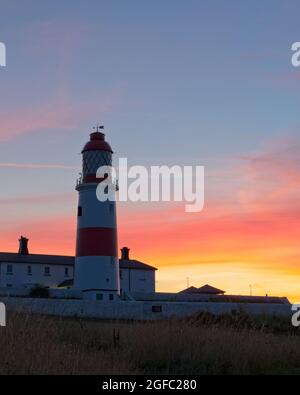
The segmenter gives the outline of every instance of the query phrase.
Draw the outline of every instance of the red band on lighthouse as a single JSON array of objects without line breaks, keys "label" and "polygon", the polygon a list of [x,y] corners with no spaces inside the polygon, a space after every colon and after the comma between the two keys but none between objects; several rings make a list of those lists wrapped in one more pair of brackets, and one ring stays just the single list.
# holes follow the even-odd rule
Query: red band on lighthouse
[{"label": "red band on lighthouse", "polygon": [[111,256],[116,257],[118,256],[117,241],[116,229],[112,228],[82,228],[77,230],[76,257],[91,256]]}]

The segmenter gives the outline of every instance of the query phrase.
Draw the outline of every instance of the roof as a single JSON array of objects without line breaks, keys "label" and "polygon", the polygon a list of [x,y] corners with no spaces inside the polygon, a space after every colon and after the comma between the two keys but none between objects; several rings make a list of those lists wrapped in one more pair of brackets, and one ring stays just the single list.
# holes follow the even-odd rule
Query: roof
[{"label": "roof", "polygon": [[75,258],[71,256],[50,255],[34,254],[27,254],[29,255],[14,253],[0,252],[0,262],[34,264],[65,265],[74,265]]},{"label": "roof", "polygon": [[187,293],[189,294],[194,293],[198,293],[198,289],[196,287],[192,286],[190,287],[189,287],[186,289],[179,292],[180,293]]},{"label": "roof", "polygon": [[93,150],[107,151],[113,153],[112,149],[109,144],[105,141],[105,136],[104,134],[97,131],[98,132],[91,133],[90,136],[90,141],[86,143],[82,151],[82,153],[86,152],[87,151],[95,151]]},{"label": "roof", "polygon": [[196,294],[212,294],[217,295],[226,293],[225,292],[225,291],[218,289],[207,284],[199,288],[193,287],[193,286],[186,289],[178,293]]},{"label": "roof", "polygon": [[226,292],[224,291],[219,289],[211,286],[207,284],[199,288],[198,289],[198,293],[209,294],[223,294]]},{"label": "roof", "polygon": [[146,270],[157,270],[157,268],[136,260],[128,260],[120,259],[119,261],[119,265],[120,269],[129,269]]}]

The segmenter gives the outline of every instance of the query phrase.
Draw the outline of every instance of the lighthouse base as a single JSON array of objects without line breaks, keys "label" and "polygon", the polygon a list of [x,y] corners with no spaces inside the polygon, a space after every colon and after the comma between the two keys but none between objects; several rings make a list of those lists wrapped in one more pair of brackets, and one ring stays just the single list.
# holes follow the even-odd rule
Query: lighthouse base
[{"label": "lighthouse base", "polygon": [[118,300],[120,293],[119,264],[117,257],[99,257],[91,256],[89,257],[76,257],[75,265],[74,288],[82,291],[84,299],[109,301]]}]

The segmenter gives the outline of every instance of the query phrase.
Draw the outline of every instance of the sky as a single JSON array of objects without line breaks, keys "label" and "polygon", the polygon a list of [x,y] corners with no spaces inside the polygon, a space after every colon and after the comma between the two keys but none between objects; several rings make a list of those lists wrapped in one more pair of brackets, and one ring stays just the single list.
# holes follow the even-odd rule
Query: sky
[{"label": "sky", "polygon": [[291,0],[287,1],[270,0],[245,2],[234,0],[125,0],[74,0],[70,1],[0,0],[0,41],[5,43],[7,50],[7,67],[0,67],[0,251],[16,251],[20,234],[30,237],[30,252],[74,255],[75,243],[77,194],[75,184],[81,162],[80,151],[97,121],[105,125],[106,136],[115,151],[115,161],[125,156],[131,165],[205,165],[205,209],[200,213],[185,213],[182,205],[177,203],[123,203],[118,205],[119,245],[131,247],[131,256],[157,267],[157,290],[162,291],[178,291],[189,285],[200,286],[207,283],[225,290],[229,294],[249,294],[251,286],[254,294],[287,296],[293,301],[300,301],[300,130],[299,113],[300,91],[300,69],[291,65],[291,45],[300,39],[299,24],[300,2]]}]

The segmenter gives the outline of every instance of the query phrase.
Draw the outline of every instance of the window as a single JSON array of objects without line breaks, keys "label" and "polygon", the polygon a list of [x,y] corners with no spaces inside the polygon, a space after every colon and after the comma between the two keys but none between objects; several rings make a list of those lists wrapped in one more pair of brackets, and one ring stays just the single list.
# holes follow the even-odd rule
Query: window
[{"label": "window", "polygon": [[28,265],[30,266],[27,266],[27,275],[31,276],[32,274],[32,266]]},{"label": "window", "polygon": [[162,306],[160,305],[153,305],[152,308],[152,312],[158,313],[162,312]]},{"label": "window", "polygon": [[50,276],[51,275],[50,272],[50,267],[45,267],[44,270],[44,276]]},{"label": "window", "polygon": [[65,268],[65,277],[69,277],[69,268]]},{"label": "window", "polygon": [[81,217],[82,215],[82,206],[78,206],[78,217]]},{"label": "window", "polygon": [[97,293],[96,296],[96,300],[103,300],[103,294],[101,293]]},{"label": "window", "polygon": [[109,299],[110,301],[114,300],[114,294],[109,294]]},{"label": "window", "polygon": [[7,273],[8,275],[12,275],[13,273],[13,265],[9,264],[8,266],[7,264]]}]

